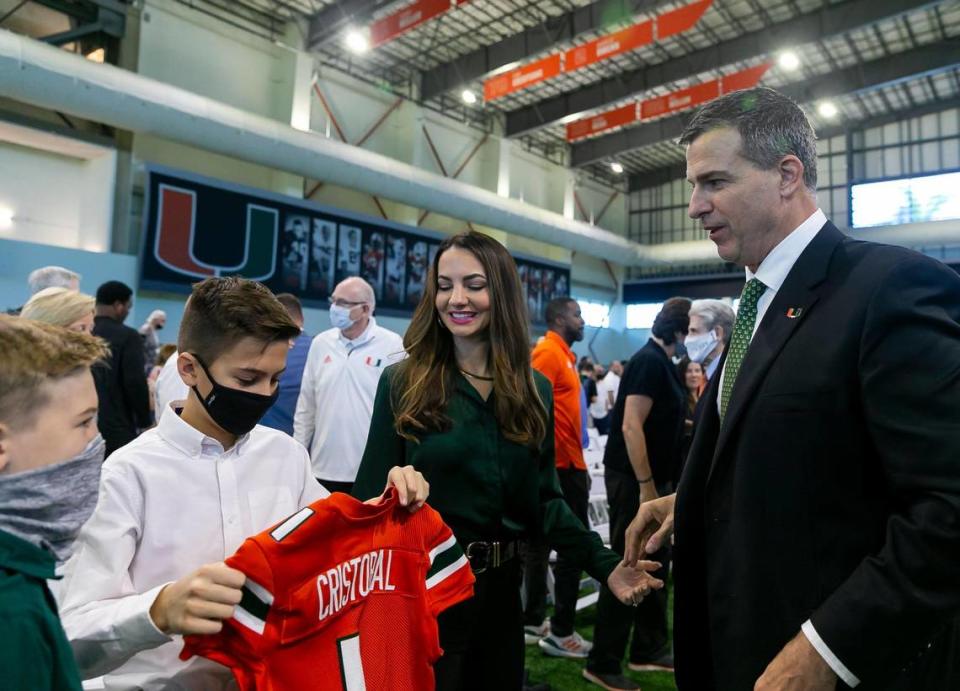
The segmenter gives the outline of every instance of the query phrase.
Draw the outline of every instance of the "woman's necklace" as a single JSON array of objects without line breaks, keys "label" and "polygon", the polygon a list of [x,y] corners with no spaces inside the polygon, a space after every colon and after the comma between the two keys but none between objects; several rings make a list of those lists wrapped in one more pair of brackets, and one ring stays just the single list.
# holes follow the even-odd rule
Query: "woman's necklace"
[{"label": "woman's necklace", "polygon": [[460,372],[468,377],[481,381],[485,381],[489,382],[494,381],[494,377],[487,377],[478,375],[467,371],[459,367]]}]

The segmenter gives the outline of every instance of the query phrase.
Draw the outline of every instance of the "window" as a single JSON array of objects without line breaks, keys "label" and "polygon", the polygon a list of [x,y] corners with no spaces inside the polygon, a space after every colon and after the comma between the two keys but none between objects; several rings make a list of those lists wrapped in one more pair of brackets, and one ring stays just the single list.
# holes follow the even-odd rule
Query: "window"
[{"label": "window", "polygon": [[605,328],[609,327],[609,323],[610,305],[603,303],[582,300],[578,300],[581,310],[581,314],[587,326],[601,328]]},{"label": "window", "polygon": [[651,304],[635,304],[627,305],[626,310],[626,329],[650,329],[657,315],[663,307],[663,303],[655,303]]},{"label": "window", "polygon": [[960,196],[955,193],[960,187],[960,173],[942,174],[852,185],[851,191],[852,205],[852,224],[854,228],[943,220],[960,219]]}]

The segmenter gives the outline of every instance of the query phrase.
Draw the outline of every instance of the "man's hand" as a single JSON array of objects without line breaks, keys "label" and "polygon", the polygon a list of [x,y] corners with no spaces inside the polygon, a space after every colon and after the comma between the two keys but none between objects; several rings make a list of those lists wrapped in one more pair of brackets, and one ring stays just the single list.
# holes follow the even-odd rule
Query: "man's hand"
[{"label": "man's hand", "polygon": [[801,631],[780,652],[768,666],[754,686],[754,691],[834,691],[838,680],[837,676],[808,640]]},{"label": "man's hand", "polygon": [[662,566],[659,562],[645,561],[640,561],[636,567],[629,567],[619,564],[611,573],[608,578],[607,584],[613,594],[625,605],[638,605],[651,590],[657,590],[663,587],[663,581],[654,577],[648,573],[658,570]]},{"label": "man's hand", "polygon": [[417,471],[411,466],[394,466],[389,472],[385,492],[392,486],[397,489],[400,504],[409,508],[410,513],[414,513],[422,507],[429,495],[429,484],[421,473]]},{"label": "man's hand", "polygon": [[194,572],[166,586],[161,590],[150,609],[149,614],[156,626],[165,634],[216,634],[222,629],[222,621],[233,616],[235,606],[241,601],[242,594],[241,589],[245,581],[245,575],[241,572],[231,568],[221,562],[204,565]]},{"label": "man's hand", "polygon": [[627,529],[625,541],[624,565],[633,566],[646,554],[655,554],[673,533],[675,493],[665,497],[642,503],[637,514]]}]

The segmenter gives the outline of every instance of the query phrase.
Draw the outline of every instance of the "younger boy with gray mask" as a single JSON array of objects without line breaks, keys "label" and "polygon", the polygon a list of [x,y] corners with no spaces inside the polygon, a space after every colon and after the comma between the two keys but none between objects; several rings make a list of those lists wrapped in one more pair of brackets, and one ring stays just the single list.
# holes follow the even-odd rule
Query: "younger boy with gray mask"
[{"label": "younger boy with gray mask", "polygon": [[46,581],[55,577],[56,564],[68,556],[78,531],[94,509],[105,446],[96,426],[97,396],[90,366],[107,354],[106,344],[89,335],[29,320],[0,315],[0,458],[0,641],[0,667],[4,688],[39,690],[81,689],[79,674]]}]

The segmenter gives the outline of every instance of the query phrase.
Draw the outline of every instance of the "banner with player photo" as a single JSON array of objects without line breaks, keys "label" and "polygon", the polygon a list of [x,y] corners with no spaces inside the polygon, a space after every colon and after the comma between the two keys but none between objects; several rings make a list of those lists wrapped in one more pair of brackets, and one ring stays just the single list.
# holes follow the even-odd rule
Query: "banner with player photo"
[{"label": "banner with player photo", "polygon": [[[424,294],[428,271],[444,236],[384,220],[158,166],[148,166],[141,252],[140,289],[188,293],[192,284],[209,276],[239,275],[263,282],[273,291],[294,293],[308,306],[324,308],[336,284],[348,276],[361,276],[374,287],[378,311],[388,314],[409,316]],[[543,323],[545,306],[551,298],[569,294],[569,267],[515,256],[532,322]]]}]

